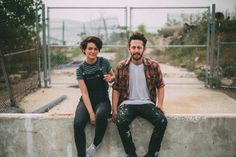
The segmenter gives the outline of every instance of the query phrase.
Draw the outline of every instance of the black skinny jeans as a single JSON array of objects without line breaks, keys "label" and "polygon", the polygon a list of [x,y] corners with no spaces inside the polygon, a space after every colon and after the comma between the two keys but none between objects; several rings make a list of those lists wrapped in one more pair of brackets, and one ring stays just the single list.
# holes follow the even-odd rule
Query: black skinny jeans
[{"label": "black skinny jeans", "polygon": [[[80,101],[77,107],[74,120],[74,132],[76,148],[77,148],[78,157],[85,157],[86,155],[86,140],[85,129],[86,125],[90,120],[90,118],[87,110],[81,98]],[[111,106],[110,101],[105,101],[94,105],[93,108],[94,111],[96,116],[95,133],[93,144],[97,146],[102,140],[104,136],[107,126],[107,120],[110,114],[111,110]]]},{"label": "black skinny jeans", "polygon": [[152,135],[149,144],[148,152],[154,153],[159,152],[161,145],[162,139],[164,135],[166,128],[167,124],[167,120],[165,116],[156,106],[152,104],[134,105],[129,105],[123,104],[125,105],[119,106],[119,107],[117,119],[116,124],[118,128],[119,134],[124,147],[126,153],[128,154],[132,154],[136,151],[135,146],[133,142],[132,137],[130,130],[129,125],[134,119],[135,118],[139,116],[147,120],[151,123],[152,123],[154,127]]}]

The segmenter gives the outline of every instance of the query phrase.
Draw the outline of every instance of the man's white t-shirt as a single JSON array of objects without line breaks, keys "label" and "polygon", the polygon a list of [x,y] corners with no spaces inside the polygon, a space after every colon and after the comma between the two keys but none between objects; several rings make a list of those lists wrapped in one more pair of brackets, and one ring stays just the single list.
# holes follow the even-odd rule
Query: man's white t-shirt
[{"label": "man's white t-shirt", "polygon": [[130,61],[129,74],[130,74],[129,79],[129,96],[128,100],[123,101],[121,104],[122,105],[124,104],[131,105],[151,104],[154,104],[153,103],[150,99],[148,90],[145,76],[144,69],[144,64],[136,65],[131,62]]}]

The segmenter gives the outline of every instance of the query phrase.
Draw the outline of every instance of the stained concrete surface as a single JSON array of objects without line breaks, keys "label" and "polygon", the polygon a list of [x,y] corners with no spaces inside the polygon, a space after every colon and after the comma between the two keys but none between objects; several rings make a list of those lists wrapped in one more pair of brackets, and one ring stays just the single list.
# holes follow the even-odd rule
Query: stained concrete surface
[{"label": "stained concrete surface", "polygon": [[[45,114],[0,114],[0,157],[77,157],[76,153],[73,130],[73,116],[53,116]],[[160,152],[160,157],[236,157],[236,133],[236,114],[183,114],[167,114],[168,123],[167,128],[162,142],[162,146]],[[94,157],[126,157],[116,126],[112,121],[109,121],[105,135],[100,147]],[[139,157],[143,156],[147,151],[149,142],[153,128],[153,126],[145,120],[137,117],[130,126],[137,153]],[[94,136],[94,127],[88,124],[86,130],[87,142],[87,146],[90,145]]]}]

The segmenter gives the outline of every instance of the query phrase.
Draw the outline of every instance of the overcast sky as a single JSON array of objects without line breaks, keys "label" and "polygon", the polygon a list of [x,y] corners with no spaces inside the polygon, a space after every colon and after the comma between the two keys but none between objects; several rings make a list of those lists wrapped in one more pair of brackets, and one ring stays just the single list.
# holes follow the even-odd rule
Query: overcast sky
[{"label": "overcast sky", "polygon": [[[219,11],[224,12],[227,10],[232,13],[236,14],[236,0],[43,0],[46,5],[50,7],[79,7],[137,7],[208,7],[213,5],[211,4],[216,4],[216,12]],[[50,10],[50,18],[68,19],[77,20],[85,22],[103,16],[116,16],[119,18],[119,22],[122,26],[125,21],[124,11],[118,10],[120,11],[114,10],[106,12],[105,10],[96,13],[91,10],[78,11],[71,9],[66,10]],[[167,16],[166,15],[167,11],[165,10],[146,11],[138,10],[140,11],[133,14],[132,24],[137,26],[141,24],[150,25],[153,23],[153,19],[159,20],[157,22],[160,26],[166,23]],[[167,12],[172,12],[177,14],[182,11],[172,10]],[[197,9],[200,13],[203,10],[198,9]],[[194,9],[189,9],[190,10],[194,13]],[[129,19],[128,22],[129,24]]]},{"label": "overcast sky", "polygon": [[43,0],[47,5],[52,6],[157,6],[155,7],[164,6],[211,6],[212,4],[216,4],[216,9],[219,11],[223,11],[227,9],[231,10],[235,10],[236,5],[236,1],[234,0]]}]

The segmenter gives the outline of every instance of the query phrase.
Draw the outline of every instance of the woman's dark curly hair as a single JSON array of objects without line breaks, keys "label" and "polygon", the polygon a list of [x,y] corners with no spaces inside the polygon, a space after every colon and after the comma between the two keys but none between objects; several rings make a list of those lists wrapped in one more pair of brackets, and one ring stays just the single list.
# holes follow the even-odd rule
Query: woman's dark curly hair
[{"label": "woman's dark curly hair", "polygon": [[98,49],[99,51],[99,53],[101,49],[103,44],[101,39],[95,36],[89,36],[83,40],[80,44],[80,47],[83,52],[87,47],[87,44],[90,43],[94,43]]}]

